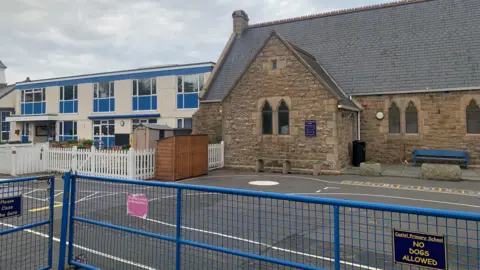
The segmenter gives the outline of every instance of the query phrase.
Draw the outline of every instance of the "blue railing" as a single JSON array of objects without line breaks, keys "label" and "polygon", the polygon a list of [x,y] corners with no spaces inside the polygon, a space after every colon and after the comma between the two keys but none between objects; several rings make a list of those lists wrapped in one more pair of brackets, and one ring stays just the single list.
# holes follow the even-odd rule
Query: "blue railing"
[{"label": "blue railing", "polygon": [[39,269],[43,270],[52,268],[53,227],[54,203],[54,195],[55,189],[54,176],[49,175],[11,179],[0,179],[0,269]]},{"label": "blue railing", "polygon": [[[69,264],[86,269],[131,269],[201,269],[205,268],[226,269],[256,269],[283,266],[305,269],[388,269],[400,268],[393,260],[393,229],[446,236],[446,257],[451,269],[478,269],[480,265],[480,214],[332,199],[213,187],[146,181],[113,179],[80,175],[70,177],[67,173],[65,181],[63,217],[70,216],[62,220],[61,249],[59,268],[64,266],[66,256]],[[127,194],[140,194],[148,198],[148,215],[141,218],[127,215]],[[68,222],[70,226],[68,238],[68,257],[65,253]],[[75,260],[80,254],[84,261]],[[71,190],[71,198],[67,197]]]}]

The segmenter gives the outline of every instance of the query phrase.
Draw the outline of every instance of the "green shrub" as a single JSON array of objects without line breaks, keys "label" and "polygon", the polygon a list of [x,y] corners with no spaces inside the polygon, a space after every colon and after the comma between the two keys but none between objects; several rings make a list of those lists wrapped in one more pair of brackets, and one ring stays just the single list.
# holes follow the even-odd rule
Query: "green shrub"
[{"label": "green shrub", "polygon": [[78,142],[79,141],[75,140],[71,139],[73,140],[67,140],[67,143],[70,144],[77,144]]},{"label": "green shrub", "polygon": [[130,149],[130,145],[123,145],[122,148],[122,150],[129,150]]}]

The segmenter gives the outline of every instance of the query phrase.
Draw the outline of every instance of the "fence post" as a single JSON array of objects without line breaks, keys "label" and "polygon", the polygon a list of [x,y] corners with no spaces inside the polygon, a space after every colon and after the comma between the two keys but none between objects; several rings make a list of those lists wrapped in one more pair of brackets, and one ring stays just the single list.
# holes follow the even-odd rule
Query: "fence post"
[{"label": "fence post", "polygon": [[70,200],[69,219],[68,224],[69,224],[68,247],[68,262],[73,259],[73,255],[74,233],[74,222],[73,218],[75,214],[76,194],[76,173],[72,175],[71,174],[70,193]]},{"label": "fence post", "polygon": [[[71,186],[70,184],[71,176],[71,172],[67,171],[63,177],[64,183],[63,202],[62,211],[61,230],[60,239],[59,254],[58,269],[65,269],[66,246],[66,241],[68,225],[68,216],[69,208],[70,190]],[[68,244],[73,244],[72,242]]]},{"label": "fence post", "polygon": [[90,165],[91,173],[91,175],[95,175],[96,168],[95,165],[96,165],[95,160],[95,153],[96,149],[95,146],[92,145],[91,147],[90,156],[91,167]]},{"label": "fence post", "polygon": [[75,173],[77,171],[77,167],[78,163],[77,161],[78,157],[77,146],[74,146],[72,149],[72,159],[71,170]]},{"label": "fence post", "polygon": [[339,206],[335,204],[334,209],[334,267],[335,270],[340,270],[340,221]]},{"label": "fence post", "polygon": [[128,169],[127,167],[128,178],[130,179],[134,179],[136,173],[135,172],[135,163],[136,165],[135,158],[135,150],[132,148],[130,148],[127,155],[127,163]]},{"label": "fence post", "polygon": [[16,150],[16,147],[12,147],[12,151],[11,154],[12,152],[11,158],[12,156],[12,163],[11,174],[12,176],[16,176],[17,168]]},{"label": "fence post", "polygon": [[177,206],[176,211],[177,209],[176,218],[177,218],[176,223],[176,270],[180,270],[181,268],[181,241],[180,243],[181,237],[181,210],[182,204],[181,206],[182,198],[182,189],[178,187],[177,194]]},{"label": "fence post", "polygon": [[221,141],[221,155],[220,153],[221,159],[221,166],[223,169],[224,165],[224,151],[225,147],[224,145],[224,141]]}]

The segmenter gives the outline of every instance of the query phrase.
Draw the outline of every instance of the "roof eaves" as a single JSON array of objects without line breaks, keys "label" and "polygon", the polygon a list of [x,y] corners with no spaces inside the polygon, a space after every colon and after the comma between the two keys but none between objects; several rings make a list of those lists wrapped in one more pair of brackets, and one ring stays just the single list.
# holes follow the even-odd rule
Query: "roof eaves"
[{"label": "roof eaves", "polygon": [[248,62],[244,69],[237,78],[232,86],[228,91],[226,95],[222,98],[222,102],[229,96],[232,91],[232,89],[234,89],[241,79],[248,70],[251,65],[255,60],[258,55],[263,49],[266,45],[272,36],[273,36],[277,35],[275,31],[272,31],[268,37],[267,37],[263,43],[255,53],[251,60]]},{"label": "roof eaves", "polygon": [[402,0],[398,1],[380,4],[347,9],[333,11],[297,17],[278,20],[253,24],[249,25],[248,28],[255,28],[275,25],[306,20],[319,18],[346,14],[374,10],[393,7],[404,5],[420,3],[428,1],[434,1],[432,0]]},{"label": "roof eaves", "polygon": [[[8,85],[4,88],[4,89],[0,89],[0,91],[2,91],[2,93],[0,93],[0,99],[9,94],[10,93],[15,90],[15,84],[13,85]],[[9,87],[11,88],[9,89],[4,92],[1,90],[3,90],[6,88],[10,88]]]},{"label": "roof eaves", "polygon": [[349,94],[352,96],[369,96],[380,95],[401,94],[410,94],[423,93],[444,92],[466,91],[476,90],[480,90],[480,84],[479,86],[465,87],[450,88],[432,89],[420,89],[416,90],[398,91],[382,91],[376,92],[354,93]]},{"label": "roof eaves", "polygon": [[235,33],[232,33],[219,58],[212,71],[212,73],[210,77],[206,83],[204,87],[204,90],[200,93],[199,98],[202,99],[206,94],[214,81],[218,75],[218,74],[226,59],[233,45],[236,35]]},{"label": "roof eaves", "polygon": [[[327,90],[334,96],[338,99],[340,100],[343,98],[347,98],[343,91],[340,92],[344,94],[344,96],[341,96],[331,88],[325,80],[302,58],[299,54],[290,44],[290,43],[283,39],[281,36],[277,35],[277,36],[282,42],[286,46],[290,49],[297,59],[297,60],[301,62],[317,80],[324,85]],[[314,59],[316,58],[312,58],[322,69],[324,71],[323,67]],[[332,81],[334,80],[328,75]]]}]

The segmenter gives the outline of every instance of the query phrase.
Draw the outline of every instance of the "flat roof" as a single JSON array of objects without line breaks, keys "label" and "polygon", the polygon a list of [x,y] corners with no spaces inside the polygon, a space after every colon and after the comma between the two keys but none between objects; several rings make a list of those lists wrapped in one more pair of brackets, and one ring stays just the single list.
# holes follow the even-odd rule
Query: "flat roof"
[{"label": "flat roof", "polygon": [[91,83],[106,81],[147,78],[159,76],[180,75],[185,75],[209,72],[211,72],[215,64],[214,62],[200,62],[202,63],[180,64],[148,67],[144,68],[115,71],[88,74],[44,79],[20,82],[16,83],[16,89],[22,89],[39,88],[51,86],[59,86],[72,84]]}]

